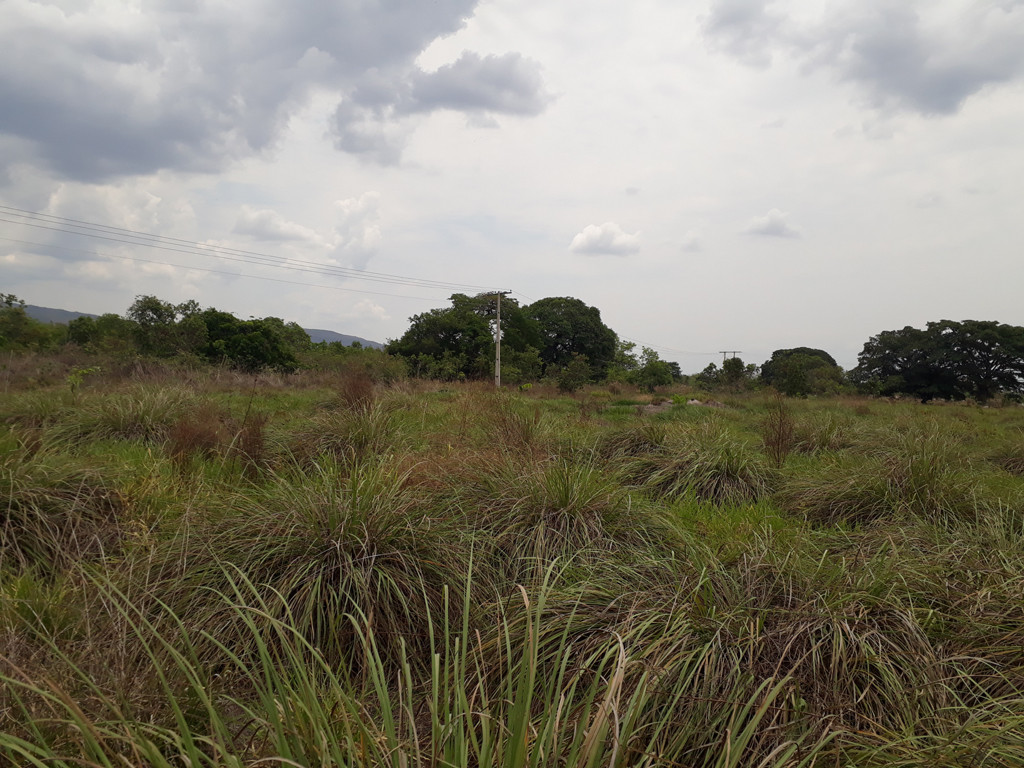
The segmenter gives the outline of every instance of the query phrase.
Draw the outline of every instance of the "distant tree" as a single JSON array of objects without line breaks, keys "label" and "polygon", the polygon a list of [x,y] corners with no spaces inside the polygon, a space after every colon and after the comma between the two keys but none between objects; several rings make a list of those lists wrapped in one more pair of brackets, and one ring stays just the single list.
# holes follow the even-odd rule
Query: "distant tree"
[{"label": "distant tree", "polygon": [[582,355],[574,355],[567,365],[560,369],[556,375],[556,380],[559,391],[568,393],[577,391],[586,385],[591,379],[593,374],[587,358]]},{"label": "distant tree", "polygon": [[858,358],[858,366],[850,372],[851,380],[864,390],[884,395],[909,394],[927,402],[935,398],[988,400],[1000,393],[1019,394],[1024,390],[1024,328],[991,321],[951,321],[929,322],[923,331],[909,326],[897,331],[884,331],[868,340]]},{"label": "distant tree", "polygon": [[586,356],[595,378],[604,378],[610,365],[615,361],[617,338],[615,333],[601,321],[600,310],[572,297],[550,297],[538,301],[524,308],[524,314],[535,323],[540,335],[540,356],[545,365],[555,369],[565,368],[576,356]]},{"label": "distant tree", "polygon": [[801,397],[813,394],[833,394],[839,391],[844,379],[844,373],[832,356],[823,350],[804,347],[776,350],[770,359],[761,366],[760,373],[761,382],[776,389],[785,395]]},{"label": "distant tree", "polygon": [[721,371],[714,362],[710,363],[698,374],[694,378],[696,384],[701,387],[708,390],[716,388],[719,384],[721,380]]},{"label": "distant tree", "polygon": [[25,302],[12,294],[0,294],[0,348],[16,350],[21,349],[48,349],[56,346],[64,340],[66,332],[65,326],[42,323],[30,317],[25,310]]},{"label": "distant tree", "polygon": [[229,313],[210,308],[196,316],[204,325],[206,332],[205,342],[198,352],[210,362],[225,364],[238,369],[251,372],[265,368],[292,373],[298,366],[298,360],[290,344],[286,325],[279,318],[241,320]]},{"label": "distant tree", "polygon": [[656,351],[648,347],[644,347],[641,354],[639,367],[635,372],[633,379],[637,385],[653,393],[657,386],[666,386],[673,383],[673,369],[669,363],[661,359]]},{"label": "distant tree", "polygon": [[758,370],[757,365],[746,365],[740,357],[727,358],[723,363],[719,377],[720,385],[734,390],[749,389],[756,378]]},{"label": "distant tree", "polygon": [[[496,298],[492,293],[473,296],[454,294],[450,298],[452,307],[433,309],[410,318],[410,326],[402,337],[387,344],[386,351],[406,359],[411,375],[446,380],[466,378],[485,378],[493,375],[494,347],[497,307]],[[540,375],[536,368],[539,340],[535,324],[526,316],[516,300],[505,297],[501,301],[503,377],[512,381],[519,377]]]},{"label": "distant tree", "polygon": [[387,342],[386,348],[388,352],[404,358],[409,362],[410,372],[415,376],[448,380],[486,377],[491,369],[494,341],[491,328],[485,312],[479,311],[478,302],[463,294],[451,295],[452,307],[433,309],[410,318],[410,326],[400,339]]},{"label": "distant tree", "polygon": [[617,338],[613,359],[607,370],[607,377],[609,381],[632,383],[636,373],[640,366],[640,362],[635,352],[637,344]]}]

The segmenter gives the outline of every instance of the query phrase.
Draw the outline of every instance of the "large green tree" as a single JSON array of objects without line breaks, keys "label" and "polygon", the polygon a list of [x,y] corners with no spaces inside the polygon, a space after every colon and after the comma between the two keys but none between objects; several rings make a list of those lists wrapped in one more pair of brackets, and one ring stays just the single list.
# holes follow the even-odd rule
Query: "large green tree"
[{"label": "large green tree", "polygon": [[[206,342],[199,351],[201,355],[212,362],[225,364],[241,370],[252,371],[267,368],[292,373],[298,366],[295,344],[303,344],[295,333],[296,323],[285,324],[281,319],[271,317],[260,319],[241,320],[229,313],[210,308],[195,316],[204,324]],[[309,337],[303,332],[306,347],[309,343]]]},{"label": "large green tree", "polygon": [[527,317],[535,322],[540,335],[540,356],[546,367],[556,369],[568,366],[575,356],[587,357],[595,378],[604,378],[610,365],[614,363],[616,356],[617,337],[613,330],[602,322],[599,310],[573,297],[551,297],[537,301],[523,309]]},{"label": "large green tree", "polygon": [[25,302],[14,295],[0,293],[0,349],[43,349],[55,347],[64,340],[66,330],[63,326],[43,323],[30,317],[25,310]]},{"label": "large green tree", "polygon": [[936,398],[949,399],[974,398],[983,402],[1001,393],[1020,394],[1024,389],[1024,328],[991,321],[966,320],[961,322],[943,320],[929,323],[923,330],[908,326],[900,330],[884,331],[868,340],[858,358],[858,366],[850,372],[851,379],[865,390],[884,395],[911,394],[926,402]]},{"label": "large green tree", "polygon": [[[493,293],[474,296],[455,294],[450,297],[451,307],[433,309],[410,318],[410,326],[402,337],[387,344],[386,351],[407,359],[412,375],[449,380],[463,378],[484,378],[493,374],[494,346],[497,300]],[[532,373],[537,364],[538,333],[536,328],[514,299],[502,298],[501,310],[503,367],[510,373],[509,380],[516,380]]]},{"label": "large green tree", "polygon": [[791,396],[806,396],[812,394],[832,394],[838,391],[843,382],[844,374],[832,356],[820,349],[801,347],[796,348],[776,350],[770,359],[762,365],[760,375],[762,383],[773,387],[784,394]]}]

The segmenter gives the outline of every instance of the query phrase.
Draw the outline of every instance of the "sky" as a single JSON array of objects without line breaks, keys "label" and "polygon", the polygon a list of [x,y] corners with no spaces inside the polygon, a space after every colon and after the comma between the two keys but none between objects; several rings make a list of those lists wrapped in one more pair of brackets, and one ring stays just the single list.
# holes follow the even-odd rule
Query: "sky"
[{"label": "sky", "polygon": [[805,346],[825,349],[848,368],[871,335],[931,321],[977,319],[1024,325],[1024,0],[630,0],[303,0],[144,0],[0,0],[0,289],[33,304],[93,313],[124,312],[138,294],[211,306],[245,317],[269,316],[380,341],[401,336],[412,315],[446,305],[451,293],[507,290],[523,304],[546,296],[573,296],[600,309],[603,320],[619,334],[694,372],[731,350],[759,365],[777,349]]}]

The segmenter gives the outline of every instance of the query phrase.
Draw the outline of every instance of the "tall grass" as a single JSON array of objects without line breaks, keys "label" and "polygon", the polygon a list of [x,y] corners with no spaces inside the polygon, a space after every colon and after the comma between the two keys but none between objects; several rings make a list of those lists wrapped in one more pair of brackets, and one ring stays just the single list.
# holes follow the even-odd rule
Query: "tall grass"
[{"label": "tall grass", "polygon": [[[796,735],[765,751],[754,737],[784,690],[785,680],[756,684],[752,695],[729,696],[689,708],[680,705],[705,699],[702,682],[713,644],[675,658],[670,669],[644,671],[629,690],[624,684],[629,669],[639,660],[629,638],[609,636],[599,649],[580,655],[566,637],[552,647],[540,642],[549,584],[532,596],[520,590],[520,599],[500,604],[493,641],[502,654],[497,662],[484,664],[485,645],[466,623],[433,622],[429,625],[431,677],[423,686],[406,658],[397,668],[385,663],[372,622],[364,615],[347,616],[366,664],[358,678],[338,670],[293,625],[282,594],[267,595],[238,571],[223,574],[231,590],[219,598],[242,630],[251,653],[241,657],[208,632],[190,630],[185,618],[169,613],[159,625],[107,584],[98,584],[152,661],[159,695],[158,716],[111,697],[71,663],[67,680],[39,683],[10,667],[2,674],[10,704],[22,714],[47,712],[46,718],[24,717],[19,732],[0,732],[0,750],[15,763],[42,766],[102,765],[237,766],[271,763],[326,766],[595,766],[684,765],[717,767],[807,765],[821,746]],[[218,646],[229,677],[246,680],[248,694],[242,699],[222,689],[199,660],[198,648],[206,643]],[[71,691],[81,688],[93,698],[87,710],[77,705]]]},{"label": "tall grass", "polygon": [[[456,384],[344,396],[335,377],[291,391],[287,381],[196,376],[161,394],[158,381],[78,397],[10,398],[0,408],[9,429],[0,427],[0,764],[47,766],[573,766],[1024,765],[1024,482],[1006,462],[1021,436],[1017,411],[903,403],[791,401],[794,441],[784,460],[772,460],[760,440],[766,411],[760,394],[713,411],[681,408],[653,416],[615,405],[582,421],[576,402],[538,388],[511,396]],[[269,414],[250,439],[239,434],[251,414]]]}]

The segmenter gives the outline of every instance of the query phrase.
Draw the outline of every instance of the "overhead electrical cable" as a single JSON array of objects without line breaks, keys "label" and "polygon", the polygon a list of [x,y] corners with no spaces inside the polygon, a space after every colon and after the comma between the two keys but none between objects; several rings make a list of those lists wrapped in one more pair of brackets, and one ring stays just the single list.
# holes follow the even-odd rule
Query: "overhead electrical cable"
[{"label": "overhead electrical cable", "polygon": [[404,276],[345,267],[290,257],[284,257],[242,249],[190,241],[178,238],[111,226],[0,205],[0,215],[19,218],[0,218],[1,222],[113,242],[193,255],[199,255],[252,264],[352,279],[438,289],[489,290],[487,286]]},{"label": "overhead electrical cable", "polygon": [[[199,242],[9,206],[0,204],[0,223],[24,226],[75,236],[193,256],[204,256],[231,262],[324,276],[435,290],[472,290],[481,293],[494,292],[491,287],[411,277],[326,264],[320,262],[276,255],[232,247]],[[449,297],[435,298],[340,287],[208,268],[111,253],[103,254],[85,249],[0,236],[0,240],[36,247],[88,254],[100,258],[107,257],[216,274],[356,293],[429,301],[443,301]],[[717,352],[694,352],[644,342],[620,335],[622,340],[670,353],[697,356],[717,355]],[[518,291],[512,291],[532,303],[536,300]]]},{"label": "overhead electrical cable", "polygon": [[[332,290],[398,298],[413,299],[433,302],[444,301],[447,297],[434,297],[414,296],[367,290],[281,279],[267,276],[254,275],[171,263],[152,259],[112,254],[108,254],[109,257],[153,264],[188,270],[268,281],[286,284],[321,288]],[[22,240],[0,236],[0,240],[11,242],[67,251],[84,253],[95,256],[100,256],[96,252],[88,250]]]}]

